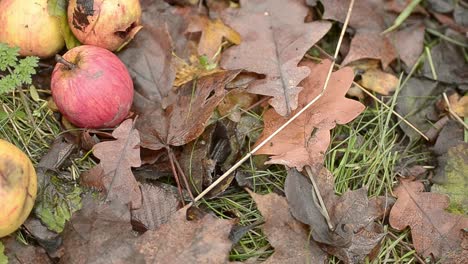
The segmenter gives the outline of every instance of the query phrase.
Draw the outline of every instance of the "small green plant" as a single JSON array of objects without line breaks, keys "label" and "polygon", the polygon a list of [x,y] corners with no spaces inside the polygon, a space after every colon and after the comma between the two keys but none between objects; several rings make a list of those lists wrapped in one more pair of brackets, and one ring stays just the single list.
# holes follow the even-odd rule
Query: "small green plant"
[{"label": "small green plant", "polygon": [[18,87],[28,84],[32,84],[32,76],[36,73],[35,69],[38,65],[39,58],[31,56],[19,59],[19,48],[14,47],[10,47],[4,43],[0,43],[0,95],[14,91]]}]

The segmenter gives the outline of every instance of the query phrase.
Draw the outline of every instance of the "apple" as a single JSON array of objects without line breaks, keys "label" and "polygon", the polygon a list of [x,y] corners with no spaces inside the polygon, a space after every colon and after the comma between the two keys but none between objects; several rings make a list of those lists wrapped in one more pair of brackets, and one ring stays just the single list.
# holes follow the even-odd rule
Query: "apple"
[{"label": "apple", "polygon": [[57,18],[49,15],[47,7],[48,0],[0,0],[0,42],[6,43],[10,46],[15,46],[20,48],[20,55],[25,56],[37,56],[43,58],[49,57],[54,55],[63,48],[65,43],[60,30],[60,23]]},{"label": "apple", "polygon": [[138,31],[142,28],[141,23],[141,8],[139,0],[114,0],[110,1],[100,0],[70,0],[68,8],[68,23],[73,33],[80,42],[84,44],[93,45],[105,48],[111,51],[116,51],[132,40]]},{"label": "apple", "polygon": [[0,139],[0,225],[0,238],[9,235],[20,227],[28,217],[33,207],[37,192],[37,178],[35,170],[32,163],[26,154],[12,144],[4,140]]},{"label": "apple", "polygon": [[84,45],[73,48],[62,56],[56,55],[57,63],[52,73],[51,84],[52,96],[57,107],[66,119],[76,126],[84,128],[96,128],[113,127],[121,123],[127,116],[131,107],[134,93],[132,80],[125,66],[116,55],[106,49],[100,47],[88,45]]}]

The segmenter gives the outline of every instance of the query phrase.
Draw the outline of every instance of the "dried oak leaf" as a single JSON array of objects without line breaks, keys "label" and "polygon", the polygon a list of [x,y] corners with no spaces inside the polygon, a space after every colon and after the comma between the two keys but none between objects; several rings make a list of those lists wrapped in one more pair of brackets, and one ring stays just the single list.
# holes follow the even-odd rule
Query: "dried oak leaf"
[{"label": "dried oak leaf", "polygon": [[137,182],[131,170],[131,167],[137,167],[141,166],[140,151],[139,145],[140,141],[139,131],[134,128],[132,119],[123,121],[120,126],[116,128],[112,134],[116,140],[112,141],[102,142],[95,145],[93,149],[93,153],[100,161],[98,166],[102,168],[103,175],[102,182],[106,191],[109,200],[118,200],[125,204],[130,204],[132,208],[136,209],[140,207],[142,203],[141,191]]},{"label": "dried oak leaf", "polygon": [[381,241],[385,234],[382,225],[375,222],[376,219],[382,218],[387,208],[393,204],[393,200],[382,197],[370,198],[367,197],[367,190],[363,188],[353,191],[348,191],[341,196],[335,195],[333,187],[333,176],[327,169],[322,166],[317,166],[311,170],[316,181],[322,197],[329,214],[333,230],[329,229],[324,217],[322,215],[319,208],[315,205],[313,195],[313,189],[310,181],[295,169],[289,169],[285,184],[285,192],[291,212],[296,219],[310,226],[313,239],[321,245],[322,249],[331,254],[336,256],[346,263],[362,263],[367,255],[372,259],[374,254],[378,251]]},{"label": "dried oak leaf", "polygon": [[168,146],[181,146],[195,139],[203,133],[205,126],[209,119],[213,111],[226,94],[225,85],[235,78],[240,71],[227,71],[204,77],[194,83],[189,83],[178,89],[178,93],[174,103],[163,109],[156,100],[141,109],[140,116],[136,122],[136,126],[141,133],[141,145],[146,148],[156,150],[164,148]]},{"label": "dried oak leaf", "polygon": [[223,220],[207,214],[201,219],[189,221],[186,219],[187,211],[186,207],[175,213],[169,221],[161,226],[155,231],[148,231],[139,238],[138,247],[139,252],[145,256],[146,263],[169,263],[173,264],[198,263],[211,263],[215,264],[222,263],[228,263],[228,257],[232,244],[228,237],[233,226],[234,222],[230,220]]},{"label": "dried oak leaf", "polygon": [[227,26],[219,19],[211,20],[204,16],[193,16],[186,32],[201,32],[201,36],[200,41],[198,45],[198,55],[202,56],[203,55],[207,56],[210,60],[214,58],[216,54],[221,47],[223,38],[225,38],[232,43],[238,45],[241,43],[241,36],[236,31],[231,28]]},{"label": "dried oak leaf", "polygon": [[[350,49],[342,64],[345,65],[353,61],[367,58],[380,59],[384,70],[399,54],[408,67],[412,67],[416,61],[423,49],[423,44],[424,28],[412,31],[414,26],[404,29],[402,33],[396,32],[384,35],[380,34],[389,26],[385,19],[388,15],[385,10],[384,0],[363,0],[355,2],[349,23],[349,26],[355,29],[356,33],[352,39]],[[327,0],[322,2],[325,10],[323,18],[330,19],[344,23],[350,2],[350,0]],[[409,35],[408,31],[413,33]]]},{"label": "dried oak leaf", "polygon": [[468,218],[464,216],[451,214],[443,210],[449,206],[449,198],[445,195],[427,192],[424,192],[424,186],[422,182],[417,181],[401,180],[399,186],[392,191],[398,199],[391,211],[389,221],[391,226],[398,230],[402,230],[409,226],[411,229],[413,243],[417,253],[425,257],[432,255],[436,258],[441,258],[443,264],[445,256],[467,256],[468,249],[461,247],[461,245],[465,235],[463,229],[468,228]]},{"label": "dried oak leaf", "polygon": [[[334,128],[337,124],[344,124],[350,122],[363,111],[364,105],[354,100],[345,98],[345,94],[351,85],[354,76],[351,68],[342,68],[332,74],[326,92],[319,100],[281,132],[266,145],[258,150],[255,154],[263,154],[272,155],[271,159],[266,163],[273,164],[281,164],[301,170],[305,165],[323,163],[324,154],[330,143],[330,129]],[[310,75],[301,83],[304,88],[299,99],[299,107],[293,114],[301,109],[321,93],[327,73],[331,65],[331,61],[326,60],[319,64],[316,64],[309,61],[303,62],[301,65],[310,69]],[[281,116],[272,109],[269,109],[264,116],[264,129],[261,136],[257,141],[257,144],[262,141],[287,121],[287,119]]]},{"label": "dried oak leaf", "polygon": [[[226,11],[223,16],[224,21],[241,35],[243,40],[241,44],[230,48],[223,53],[221,65],[224,69],[243,69],[247,71],[265,75],[264,79],[258,80],[249,85],[249,92],[273,97],[269,102],[281,116],[289,115],[298,105],[298,95],[302,88],[298,84],[309,75],[309,68],[297,65],[308,49],[323,37],[331,27],[330,23],[325,21],[308,23],[304,23],[304,19],[309,11],[302,0],[258,0],[256,1],[241,1],[241,8]],[[284,11],[287,4],[287,12]]]},{"label": "dried oak leaf", "polygon": [[[50,264],[55,263],[49,257],[43,247],[29,245],[25,245],[17,240],[14,236],[8,236],[0,239],[0,243],[3,243],[4,247],[4,252],[0,251],[0,259],[0,263],[5,264]],[[1,257],[4,253],[8,259],[3,263],[4,259]]]},{"label": "dried oak leaf", "polygon": [[75,213],[62,234],[63,238],[63,254],[60,259],[59,263],[74,264],[97,263],[95,264],[114,263],[145,263],[143,257],[136,249],[135,244],[137,238],[132,230],[132,226],[130,223],[129,207],[116,200],[107,203],[103,203],[94,199],[90,196],[86,196],[83,200],[83,208],[80,212]]},{"label": "dried oak leaf", "polygon": [[249,192],[256,203],[265,221],[263,229],[271,245],[275,248],[275,252],[264,263],[274,264],[291,263],[322,263],[326,260],[327,256],[309,236],[309,230],[304,225],[293,218],[289,211],[287,202],[285,198],[273,193],[265,195],[261,195]]}]

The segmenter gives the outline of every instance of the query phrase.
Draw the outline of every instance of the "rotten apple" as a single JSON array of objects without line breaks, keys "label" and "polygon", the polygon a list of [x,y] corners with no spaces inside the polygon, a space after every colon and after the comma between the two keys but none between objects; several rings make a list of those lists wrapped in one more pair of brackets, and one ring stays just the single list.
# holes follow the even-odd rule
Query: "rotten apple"
[{"label": "rotten apple", "polygon": [[0,238],[8,235],[20,227],[29,215],[33,207],[37,192],[37,177],[32,163],[26,154],[12,144],[4,140],[0,139]]},{"label": "rotten apple", "polygon": [[52,74],[51,85],[52,96],[59,110],[70,122],[79,127],[86,128],[96,128],[113,127],[121,123],[128,114],[132,103],[134,93],[132,80],[126,67],[115,54],[103,48],[89,45],[83,45],[70,50],[62,57],[57,54],[56,58],[58,62],[55,67]]},{"label": "rotten apple", "polygon": [[68,8],[68,23],[73,33],[80,42],[84,44],[93,45],[105,48],[112,51],[118,50],[134,38],[137,32],[142,28],[141,23],[141,8],[139,0],[115,0],[111,1],[99,0],[70,0]]},{"label": "rotten apple", "polygon": [[60,30],[60,23],[57,18],[49,15],[47,7],[48,0],[0,0],[0,42],[6,43],[10,46],[19,47],[21,55],[26,56],[32,55],[44,58],[52,56],[62,49],[65,43]]}]

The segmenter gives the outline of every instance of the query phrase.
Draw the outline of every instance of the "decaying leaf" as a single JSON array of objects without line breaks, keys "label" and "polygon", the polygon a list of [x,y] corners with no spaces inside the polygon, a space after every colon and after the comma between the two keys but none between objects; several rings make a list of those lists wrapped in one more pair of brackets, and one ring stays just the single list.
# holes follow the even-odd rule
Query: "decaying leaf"
[{"label": "decaying leaf", "polygon": [[108,199],[111,200],[118,200],[125,204],[130,204],[133,209],[140,208],[142,201],[140,188],[131,170],[132,167],[137,167],[141,166],[140,151],[139,147],[140,139],[139,131],[133,127],[133,120],[129,119],[123,122],[116,128],[112,134],[116,140],[98,143],[94,146],[93,153],[100,161],[99,165],[103,171],[103,176],[102,181],[106,190]]},{"label": "decaying leaf", "polygon": [[[432,63],[435,69],[437,76],[437,80],[449,83],[462,84],[468,84],[468,65],[464,58],[463,52],[461,48],[446,41],[442,40],[440,43],[432,47],[430,51],[431,53]],[[424,62],[424,66],[422,70],[424,76],[431,79],[435,79],[434,78],[431,68],[431,63],[427,58]]]},{"label": "decaying leaf", "polygon": [[451,214],[444,210],[449,204],[449,200],[447,196],[428,192],[424,192],[424,186],[421,182],[417,181],[402,180],[397,188],[394,189],[394,195],[398,198],[390,213],[389,221],[392,227],[398,230],[402,230],[409,226],[411,229],[412,238],[414,246],[418,254],[427,257],[432,255],[436,258],[440,258],[442,263],[444,263],[444,257],[456,255],[461,256],[468,254],[468,249],[460,247],[464,238],[464,229],[468,228],[468,218],[464,216]]},{"label": "decaying leaf", "polygon": [[254,200],[264,219],[265,223],[263,226],[263,230],[268,238],[270,243],[275,249],[275,253],[267,259],[264,263],[274,264],[291,263],[325,263],[326,255],[311,238],[307,229],[304,225],[293,218],[289,211],[287,202],[285,198],[273,193],[265,195],[261,195],[249,192]]},{"label": "decaying leaf", "polygon": [[175,102],[163,110],[157,100],[140,109],[141,116],[136,120],[136,126],[141,133],[141,144],[143,147],[155,150],[161,149],[167,146],[181,146],[195,139],[202,134],[206,124],[215,108],[228,92],[225,89],[226,84],[235,78],[240,71],[227,71],[205,77],[187,84],[180,88]]},{"label": "decaying leaf", "polygon": [[176,76],[174,81],[173,86],[178,87],[183,85],[193,80],[224,71],[224,70],[218,68],[216,63],[212,63],[205,65],[201,63],[202,59],[207,57],[200,57],[190,56],[189,63],[182,59],[178,57],[176,57],[174,62],[176,70]]},{"label": "decaying leaf", "polygon": [[132,220],[133,226],[138,225],[142,231],[151,230],[155,230],[162,224],[166,223],[177,210],[179,205],[179,200],[177,190],[175,187],[163,184],[154,185],[150,184],[143,184],[141,187],[143,201],[141,208],[131,211]]},{"label": "decaying leaf", "polygon": [[383,95],[388,95],[392,92],[396,90],[399,82],[398,78],[392,74],[380,70],[380,66],[376,60],[361,60],[361,61],[351,64],[355,71],[364,71],[361,75],[361,79],[359,82],[362,86],[368,89],[376,92]]},{"label": "decaying leaf", "polygon": [[135,246],[136,236],[132,229],[130,222],[130,214],[128,206],[121,203],[117,199],[108,203],[103,203],[88,196],[84,200],[84,205],[82,210],[75,214],[63,233],[63,249],[64,251],[59,263],[70,264],[101,263],[145,263],[142,255],[136,250]]},{"label": "decaying leaf", "polygon": [[[345,65],[356,60],[373,58],[381,60],[384,70],[399,54],[408,67],[412,66],[423,50],[423,44],[424,28],[420,28],[419,24],[416,26],[410,26],[401,32],[392,33],[384,35],[381,34],[388,26],[386,19],[385,1],[381,0],[362,0],[355,2],[349,23],[349,26],[356,30],[356,32],[351,42],[350,49],[342,64]],[[350,0],[329,0],[322,1],[325,11],[323,18],[335,20],[344,23],[350,2]],[[392,18],[387,20],[392,21]]]},{"label": "decaying leaf", "polygon": [[[419,78],[411,78],[400,92],[398,98],[397,96],[396,111],[403,116],[413,125],[423,132],[425,132],[433,126],[429,121],[433,116],[437,116],[434,105],[436,95],[440,94],[442,88],[435,82],[430,80]],[[401,122],[399,124],[405,134],[412,140],[420,139],[420,135],[405,123]]]},{"label": "decaying leaf", "polygon": [[241,43],[241,38],[239,34],[235,31],[229,27],[224,24],[220,19],[211,20],[204,16],[194,16],[191,21],[188,27],[187,32],[202,32],[200,40],[198,47],[198,55],[200,56],[204,55],[208,57],[208,59],[213,60],[216,54],[220,50],[222,43],[223,38],[225,38],[232,43],[238,45]]},{"label": "decaying leaf", "polygon": [[[448,151],[443,156],[438,158],[441,169],[441,175],[436,175],[437,182],[432,186],[431,191],[434,192],[448,195],[450,199],[450,205],[448,210],[454,213],[468,214],[468,197],[466,193],[466,188],[468,185],[468,143],[462,142],[455,146],[448,149]],[[441,157],[444,161],[443,165],[440,161]]]},{"label": "decaying leaf", "polygon": [[200,219],[189,221],[186,218],[188,212],[186,207],[177,211],[167,223],[162,225],[156,231],[148,231],[139,239],[138,246],[139,252],[145,256],[146,263],[169,263],[173,264],[198,263],[211,263],[216,264],[228,262],[228,255],[232,245],[229,239],[229,234],[234,224],[234,221],[218,219],[208,214]]},{"label": "decaying leaf", "polygon": [[171,62],[173,58],[172,53],[173,48],[171,39],[166,26],[162,24],[157,27],[151,26],[145,26],[139,33],[136,38],[124,51],[119,54],[120,59],[125,63],[133,79],[135,91],[133,107],[138,111],[158,102],[163,106],[165,101],[170,101],[169,97],[172,89],[172,84],[175,78],[175,69]]},{"label": "decaying leaf", "polygon": [[388,208],[393,204],[393,200],[383,197],[367,198],[367,189],[363,188],[353,191],[348,191],[340,197],[334,194],[333,183],[333,175],[326,169],[320,166],[313,168],[315,178],[322,197],[329,214],[333,230],[330,230],[322,214],[315,203],[311,182],[295,169],[289,170],[285,185],[285,191],[291,211],[295,218],[304,223],[310,226],[313,239],[321,244],[322,248],[329,253],[338,257],[346,263],[362,263],[364,259],[368,256],[372,259],[374,254],[378,251],[384,233],[382,225],[374,222],[383,216]]},{"label": "decaying leaf", "polygon": [[[264,79],[258,80],[249,85],[249,92],[273,97],[269,102],[281,116],[287,116],[298,106],[298,95],[301,90],[299,84],[309,73],[309,68],[297,65],[308,49],[324,36],[332,25],[326,21],[321,22],[303,23],[308,11],[303,1],[297,0],[259,0],[257,1],[241,1],[241,8],[225,12],[223,19],[226,23],[240,34],[243,40],[241,44],[230,48],[223,53],[221,66],[226,69],[243,69],[247,71],[265,75]],[[288,5],[287,12],[285,12],[284,5]]]},{"label": "decaying leaf", "polygon": [[[12,236],[0,239],[0,263],[5,264],[50,264],[54,263],[48,256],[44,249],[39,247],[36,247],[32,245],[25,245],[16,240],[16,238]],[[5,258],[3,255],[4,253],[6,257],[6,262],[1,262],[5,260]],[[4,247],[4,251],[2,253],[2,243]]]},{"label": "decaying leaf", "polygon": [[[325,152],[330,142],[330,129],[334,128],[337,124],[344,124],[350,121],[360,114],[364,107],[362,103],[344,97],[353,80],[353,71],[349,68],[344,68],[337,71],[332,74],[325,94],[313,105],[305,112],[288,126],[267,144],[254,154],[263,154],[272,155],[271,159],[266,163],[275,164],[282,164],[302,170],[304,165],[322,163]],[[330,60],[326,60],[319,64],[316,64],[309,61],[304,62],[300,65],[310,68],[310,75],[301,83],[304,89],[301,93],[298,109],[293,114],[301,109],[317,96],[321,93],[328,70],[331,65]],[[269,109],[264,115],[264,130],[257,142],[257,144],[266,138],[273,132],[288,120],[276,113],[273,109]]]}]

